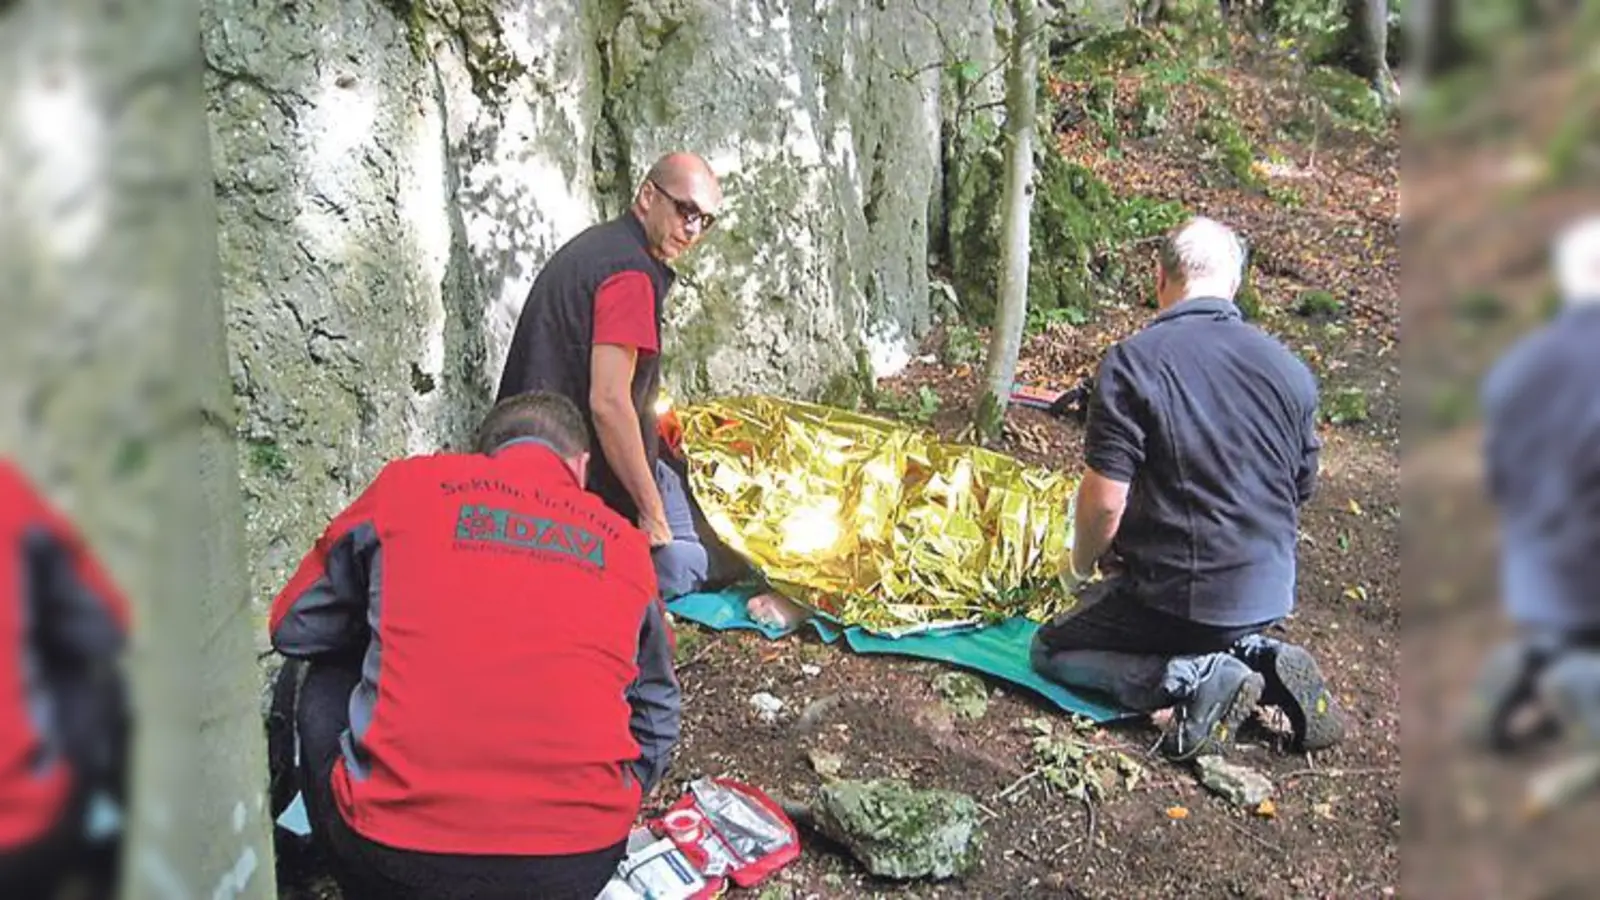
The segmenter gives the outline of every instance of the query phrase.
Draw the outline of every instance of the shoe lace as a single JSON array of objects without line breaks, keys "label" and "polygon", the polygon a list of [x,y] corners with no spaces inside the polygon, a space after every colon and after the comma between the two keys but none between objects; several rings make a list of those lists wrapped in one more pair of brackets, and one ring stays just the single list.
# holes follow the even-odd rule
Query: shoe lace
[{"label": "shoe lace", "polygon": [[[1175,737],[1176,754],[1180,756],[1187,752],[1184,743],[1185,727],[1188,715],[1188,708],[1186,704],[1179,704],[1175,709],[1174,716],[1170,726],[1171,732]],[[1165,738],[1165,734],[1158,737],[1156,741],[1150,748],[1150,753],[1156,752]]]}]

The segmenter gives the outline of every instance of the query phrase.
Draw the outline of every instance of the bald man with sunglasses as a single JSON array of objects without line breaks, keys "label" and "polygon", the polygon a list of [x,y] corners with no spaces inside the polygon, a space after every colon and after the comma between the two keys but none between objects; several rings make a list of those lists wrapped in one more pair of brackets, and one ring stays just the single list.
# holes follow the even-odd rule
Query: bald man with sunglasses
[{"label": "bald man with sunglasses", "polygon": [[495,399],[538,390],[560,393],[579,407],[597,438],[598,450],[590,465],[587,487],[649,536],[662,593],[667,598],[698,588],[707,579],[708,553],[697,535],[681,473],[660,458],[656,404],[660,391],[661,324],[666,298],[677,276],[669,264],[699,243],[716,221],[723,199],[717,177],[701,156],[680,152],[660,157],[641,181],[630,208],[619,217],[585,230],[558,250],[537,276],[521,313]]}]

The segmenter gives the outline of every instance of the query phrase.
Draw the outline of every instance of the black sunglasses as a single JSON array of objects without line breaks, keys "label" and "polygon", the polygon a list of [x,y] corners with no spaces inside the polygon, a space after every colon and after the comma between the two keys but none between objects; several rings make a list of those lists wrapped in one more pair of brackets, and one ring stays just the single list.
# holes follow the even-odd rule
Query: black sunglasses
[{"label": "black sunglasses", "polygon": [[711,229],[717,220],[717,213],[703,213],[695,203],[676,197],[655,181],[651,180],[652,185],[656,191],[672,202],[679,216],[683,218],[687,226],[694,227],[703,232]]}]

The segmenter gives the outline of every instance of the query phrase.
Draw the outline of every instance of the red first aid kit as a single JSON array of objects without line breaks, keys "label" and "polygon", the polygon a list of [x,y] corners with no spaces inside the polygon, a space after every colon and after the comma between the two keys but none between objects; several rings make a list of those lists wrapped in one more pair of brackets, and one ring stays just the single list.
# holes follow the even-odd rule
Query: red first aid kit
[{"label": "red first aid kit", "polygon": [[646,821],[651,830],[668,838],[704,878],[707,886],[693,900],[720,896],[729,882],[740,887],[755,886],[800,856],[798,830],[779,805],[755,787],[727,778],[702,778],[691,783],[689,790],[660,817]]}]

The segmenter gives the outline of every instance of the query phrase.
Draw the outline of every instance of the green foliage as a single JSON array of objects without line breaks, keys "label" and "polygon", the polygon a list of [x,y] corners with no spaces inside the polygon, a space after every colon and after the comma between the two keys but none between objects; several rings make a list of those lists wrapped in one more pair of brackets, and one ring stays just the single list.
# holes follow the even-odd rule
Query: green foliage
[{"label": "green foliage", "polygon": [[1174,45],[1187,48],[1192,52],[1212,56],[1227,56],[1230,51],[1227,23],[1222,17],[1220,4],[1213,0],[1166,0],[1161,26],[1161,30]]},{"label": "green foliage", "polygon": [[1069,306],[1046,309],[1038,309],[1030,308],[1027,312],[1024,329],[1025,335],[1032,336],[1049,330],[1062,324],[1075,327],[1087,324],[1089,317],[1085,310],[1077,306]]},{"label": "green foliage", "polygon": [[1267,196],[1275,203],[1288,209],[1299,209],[1304,207],[1305,203],[1303,195],[1295,188],[1291,186],[1273,184],[1268,182],[1266,186]]},{"label": "green foliage", "polygon": [[1477,411],[1476,398],[1472,393],[1458,385],[1449,385],[1436,390],[1431,397],[1429,408],[1429,424],[1438,429],[1444,430],[1453,428],[1470,421]]},{"label": "green foliage", "polygon": [[1560,125],[1545,147],[1546,172],[1543,180],[1546,186],[1556,186],[1573,181],[1582,174],[1592,173],[1594,169],[1592,161],[1600,150],[1600,109],[1595,99],[1600,93],[1600,71],[1589,75],[1586,86],[1575,93],[1575,100],[1566,111]]},{"label": "green foliage", "polygon": [[817,399],[819,403],[841,409],[858,410],[864,405],[873,405],[876,400],[875,380],[867,354],[863,351],[857,353],[855,368],[835,372],[819,392]]},{"label": "green foliage", "polygon": [[1115,93],[1115,82],[1108,77],[1100,76],[1091,81],[1083,102],[1087,117],[1097,125],[1104,140],[1112,147],[1116,147],[1120,144]]},{"label": "green foliage", "polygon": [[1318,66],[1307,73],[1305,82],[1308,94],[1319,104],[1335,126],[1367,134],[1379,134],[1388,128],[1389,116],[1375,90],[1363,79],[1345,70],[1329,66]]},{"label": "green foliage", "polygon": [[942,398],[932,389],[926,385],[921,385],[915,393],[884,392],[877,395],[874,407],[877,411],[891,417],[917,424],[927,424],[942,406]]},{"label": "green foliage", "polygon": [[1087,802],[1104,800],[1117,787],[1133,790],[1146,773],[1143,765],[1136,759],[1118,749],[1096,745],[1090,739],[1096,729],[1093,722],[1084,717],[1074,716],[1059,731],[1054,720],[1043,718],[1029,718],[1023,723],[1033,737],[1030,743],[1035,765],[1025,777],[1035,777],[1069,797]]},{"label": "green foliage", "polygon": [[1098,74],[1173,63],[1178,57],[1174,50],[1158,33],[1136,28],[1128,28],[1095,35],[1077,44],[1073,51],[1060,59],[1057,69],[1057,76],[1069,81],[1081,81]]},{"label": "green foliage", "polygon": [[1136,137],[1148,137],[1164,132],[1169,124],[1168,116],[1170,105],[1170,96],[1168,88],[1147,82],[1141,85],[1136,96],[1133,118],[1134,133]]},{"label": "green foliage", "polygon": [[247,440],[247,458],[252,468],[258,473],[282,479],[289,475],[290,467],[287,454],[274,440],[252,438]]},{"label": "green foliage", "polygon": [[1363,389],[1351,387],[1338,390],[1332,393],[1326,402],[1324,417],[1330,424],[1339,425],[1362,423],[1369,419],[1368,398]]},{"label": "green foliage", "polygon": [[1259,292],[1254,283],[1253,277],[1247,272],[1245,280],[1234,299],[1235,304],[1239,309],[1243,318],[1247,321],[1259,321],[1263,315],[1263,307]]},{"label": "green foliage", "polygon": [[701,650],[707,645],[708,637],[708,631],[698,627],[684,627],[680,624],[675,624],[674,631],[675,640],[674,659],[674,664],[679,666],[696,657]]},{"label": "green foliage", "polygon": [[1478,324],[1487,324],[1495,322],[1503,318],[1507,311],[1504,301],[1496,294],[1485,289],[1476,289],[1460,297],[1455,304],[1455,313],[1461,320]]},{"label": "green foliage", "polygon": [[1139,287],[1130,283],[1128,265],[1133,247],[1139,242],[1163,234],[1183,221],[1187,214],[1180,204],[1142,196],[1120,197],[1090,170],[1049,151],[1042,162],[1033,206],[1029,316],[1036,327],[1050,323],[1052,310],[1077,310],[1054,320],[1081,324],[1099,301],[1139,292]]},{"label": "green foliage", "polygon": [[1344,44],[1348,21],[1342,0],[1274,0],[1270,7],[1269,24],[1276,35],[1281,49],[1295,51],[1303,58],[1316,62],[1328,61],[1340,52]]},{"label": "green foliage", "polygon": [[1331,317],[1339,315],[1343,312],[1343,303],[1329,291],[1318,289],[1311,289],[1300,294],[1294,306],[1295,313],[1304,317]]},{"label": "green foliage", "polygon": [[985,355],[985,348],[980,335],[976,330],[966,325],[954,324],[947,330],[941,352],[941,358],[946,365],[955,366],[966,364],[976,364]]},{"label": "green foliage", "polygon": [[1240,186],[1248,188],[1263,188],[1265,183],[1254,167],[1255,151],[1248,137],[1234,118],[1224,110],[1213,107],[1205,111],[1196,126],[1196,135],[1207,147],[1207,155],[1233,177]]}]

